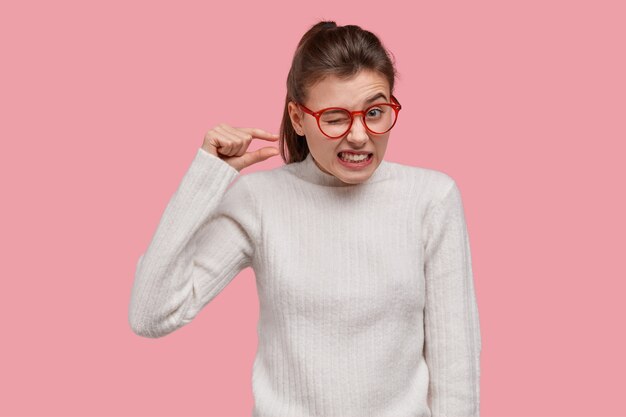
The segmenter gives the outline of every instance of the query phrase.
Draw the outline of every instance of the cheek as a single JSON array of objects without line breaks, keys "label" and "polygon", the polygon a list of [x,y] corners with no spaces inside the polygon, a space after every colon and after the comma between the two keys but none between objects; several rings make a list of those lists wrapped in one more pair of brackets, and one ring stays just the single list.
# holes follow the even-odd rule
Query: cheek
[{"label": "cheek", "polygon": [[377,152],[382,153],[384,153],[387,147],[388,141],[388,136],[384,138],[382,138],[376,142],[376,148]]},{"label": "cheek", "polygon": [[337,149],[337,145],[327,140],[322,137],[312,136],[307,136],[307,143],[311,151],[316,155],[318,160],[329,161],[326,163],[332,163],[336,157]]}]

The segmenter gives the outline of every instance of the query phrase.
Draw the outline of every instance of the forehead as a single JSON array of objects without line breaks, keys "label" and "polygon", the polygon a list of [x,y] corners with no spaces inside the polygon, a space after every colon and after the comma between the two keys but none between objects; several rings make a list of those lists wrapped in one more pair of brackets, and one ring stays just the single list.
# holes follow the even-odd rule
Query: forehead
[{"label": "forehead", "polygon": [[[367,99],[380,92],[384,93],[388,100],[390,94],[388,81],[382,74],[373,71],[365,70],[350,78],[340,78],[335,75],[329,75],[309,88],[307,104],[315,109],[330,107],[340,107],[360,109],[365,103]],[[385,100],[381,98],[376,100],[377,102]]]}]

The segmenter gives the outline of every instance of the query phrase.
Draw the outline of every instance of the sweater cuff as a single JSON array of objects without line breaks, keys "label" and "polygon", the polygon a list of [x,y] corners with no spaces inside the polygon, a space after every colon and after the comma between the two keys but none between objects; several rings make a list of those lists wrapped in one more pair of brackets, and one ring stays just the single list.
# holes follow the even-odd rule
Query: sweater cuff
[{"label": "sweater cuff", "polygon": [[229,177],[233,178],[241,172],[220,158],[208,152],[201,147],[198,149],[191,166],[199,165],[198,169],[202,169],[203,166],[205,170],[209,169],[214,172],[217,170],[219,174]]}]

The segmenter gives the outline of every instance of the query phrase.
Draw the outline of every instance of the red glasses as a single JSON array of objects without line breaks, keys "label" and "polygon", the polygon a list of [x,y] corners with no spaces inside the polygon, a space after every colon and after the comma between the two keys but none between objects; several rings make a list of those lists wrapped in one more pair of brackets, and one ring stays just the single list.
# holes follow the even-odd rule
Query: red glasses
[{"label": "red glasses", "polygon": [[315,117],[320,131],[326,136],[331,139],[337,139],[345,135],[351,129],[355,115],[362,115],[364,124],[367,130],[374,134],[382,134],[391,130],[396,123],[399,111],[402,107],[395,97],[391,94],[391,99],[394,103],[378,103],[373,105],[362,111],[350,111],[344,108],[336,107],[326,108],[315,112],[300,104],[297,105],[305,112]]}]

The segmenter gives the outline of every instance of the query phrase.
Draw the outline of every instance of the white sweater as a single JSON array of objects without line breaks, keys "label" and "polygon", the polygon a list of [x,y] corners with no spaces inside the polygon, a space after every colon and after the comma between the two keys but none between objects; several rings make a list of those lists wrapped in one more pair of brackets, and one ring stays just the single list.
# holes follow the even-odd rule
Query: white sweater
[{"label": "white sweater", "polygon": [[352,186],[317,168],[310,153],[304,161],[244,175],[217,157],[200,148],[164,212],[146,252],[139,257],[130,301],[129,320],[133,332],[144,337],[162,337],[190,322],[244,267],[254,268],[259,300],[258,347],[252,370],[253,417],[348,416],[355,417],[478,416],[481,338],[469,243],[460,191],[452,177],[440,171],[383,161],[366,182]]}]

